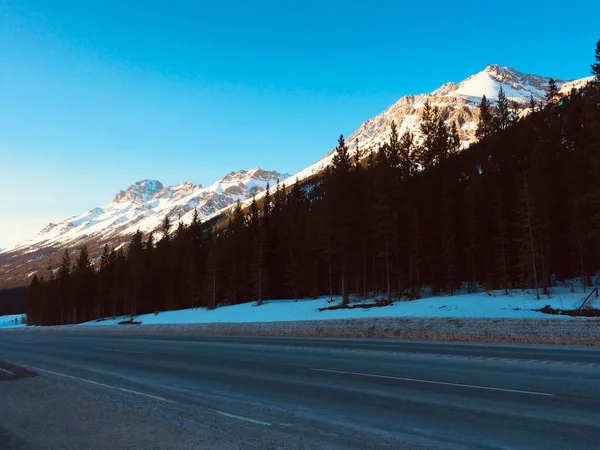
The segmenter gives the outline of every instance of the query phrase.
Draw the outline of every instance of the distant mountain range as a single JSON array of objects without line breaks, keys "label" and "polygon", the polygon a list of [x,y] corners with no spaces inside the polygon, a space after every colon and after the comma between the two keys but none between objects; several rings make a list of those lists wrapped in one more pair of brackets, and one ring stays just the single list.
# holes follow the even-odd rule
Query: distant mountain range
[{"label": "distant mountain range", "polygon": [[201,219],[207,219],[234,205],[238,201],[244,201],[265,190],[268,184],[274,187],[278,180],[286,178],[290,175],[256,168],[245,171],[231,172],[206,188],[188,183],[165,187],[161,182],[154,180],[143,180],[135,183],[125,190],[121,190],[110,203],[102,207],[96,207],[80,215],[71,217],[57,223],[52,223],[47,226],[33,239],[17,247],[13,251],[25,251],[34,247],[38,248],[51,245],[79,245],[90,239],[105,241],[116,236],[129,236],[138,229],[146,234],[157,229],[166,214],[170,216],[175,224],[180,220],[188,224],[191,220],[195,209]]},{"label": "distant mountain range", "polygon": [[[190,223],[195,208],[203,221],[229,210],[237,201],[248,202],[253,196],[262,197],[268,183],[273,189],[277,181],[290,185],[320,172],[330,164],[334,153],[333,149],[317,162],[291,176],[258,168],[229,173],[208,187],[186,183],[165,187],[157,180],[142,180],[121,191],[106,205],[46,226],[37,236],[10,250],[0,251],[0,287],[27,284],[31,276],[40,268],[53,267],[58,263],[57,253],[68,247],[76,249],[87,244],[93,257],[105,243],[117,246],[123,243],[137,230],[148,233],[156,230],[166,214],[175,222]],[[429,94],[404,96],[380,114],[366,121],[346,139],[351,155],[358,149],[364,154],[373,151],[388,138],[390,123],[395,120],[400,134],[410,130],[418,142],[421,138],[420,126],[423,107],[426,101],[439,108],[447,123],[455,123],[459,132],[463,148],[476,141],[475,133],[479,116],[479,104],[484,94],[493,103],[497,98],[501,86],[514,109],[521,115],[528,113],[531,97],[538,104],[544,104],[549,78],[519,72],[511,68],[492,65],[458,83],[448,82]],[[563,93],[582,86],[593,78],[589,77],[571,81],[555,80]]]}]

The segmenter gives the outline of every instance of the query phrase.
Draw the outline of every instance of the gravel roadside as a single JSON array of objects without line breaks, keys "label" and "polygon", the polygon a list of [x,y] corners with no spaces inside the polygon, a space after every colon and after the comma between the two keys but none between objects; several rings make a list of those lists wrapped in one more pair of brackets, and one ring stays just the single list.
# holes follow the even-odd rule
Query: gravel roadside
[{"label": "gravel roadside", "polygon": [[256,336],[385,338],[457,341],[545,344],[600,345],[600,319],[581,318],[539,319],[520,319],[414,318],[406,319],[388,318],[361,319],[310,321],[244,323],[161,324],[157,325],[73,326],[27,327],[4,330],[8,332],[61,332],[91,334],[99,333],[148,335],[152,334]]}]

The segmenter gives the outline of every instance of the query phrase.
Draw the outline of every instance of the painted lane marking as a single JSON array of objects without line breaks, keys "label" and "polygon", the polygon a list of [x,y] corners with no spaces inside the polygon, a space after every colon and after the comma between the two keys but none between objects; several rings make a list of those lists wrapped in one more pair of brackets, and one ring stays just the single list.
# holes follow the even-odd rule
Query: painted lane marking
[{"label": "painted lane marking", "polygon": [[30,368],[36,371],[39,371],[66,378],[83,382],[123,392],[137,395],[169,403],[174,403],[173,401],[157,396],[137,391],[110,385],[78,377],[60,373],[44,369],[33,367]]},{"label": "painted lane marking", "polygon": [[326,372],[360,376],[379,378],[392,379],[404,381],[444,385],[486,390],[498,391],[543,396],[554,396],[554,394],[541,392],[518,390],[475,385],[456,383],[438,381],[417,379],[411,378],[391,376],[372,374],[343,371],[316,368],[312,368],[313,371]]},{"label": "painted lane marking", "polygon": [[271,426],[272,424],[271,423],[258,420],[246,417],[217,410],[213,410],[217,413],[223,416],[255,424],[266,426]]},{"label": "painted lane marking", "polygon": [[95,347],[94,350],[110,351],[115,352],[127,353],[140,354],[149,354],[151,353],[143,351],[127,350],[115,349],[109,348]]},{"label": "painted lane marking", "polygon": [[8,375],[11,376],[15,377],[17,375],[11,371],[1,368],[0,369],[0,373],[3,373]]}]

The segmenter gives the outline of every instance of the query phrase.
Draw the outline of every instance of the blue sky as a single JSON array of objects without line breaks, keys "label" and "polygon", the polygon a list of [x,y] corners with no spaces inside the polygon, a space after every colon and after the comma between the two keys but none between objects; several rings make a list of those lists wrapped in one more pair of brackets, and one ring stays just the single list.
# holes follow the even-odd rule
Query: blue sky
[{"label": "blue sky", "polygon": [[414,2],[390,1],[366,2],[314,0],[293,1],[111,0],[0,0],[0,246],[11,246],[35,234],[47,224],[109,202],[116,192],[143,178],[155,178],[168,185],[188,181],[207,185],[231,170],[255,167],[292,173],[312,163],[334,146],[340,133],[349,134],[363,122],[407,94],[429,92],[447,81],[459,81],[493,63],[510,66],[524,72],[567,79],[588,76],[595,43],[599,38],[600,1],[578,1],[576,9],[569,10],[564,2],[534,1],[520,3],[445,1]]}]

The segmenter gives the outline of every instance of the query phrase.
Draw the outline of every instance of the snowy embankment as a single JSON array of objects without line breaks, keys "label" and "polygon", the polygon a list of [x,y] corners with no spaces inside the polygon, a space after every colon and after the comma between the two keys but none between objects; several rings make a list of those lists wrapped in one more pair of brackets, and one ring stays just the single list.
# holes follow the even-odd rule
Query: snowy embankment
[{"label": "snowy embankment", "polygon": [[[145,325],[154,324],[228,323],[269,322],[308,321],[346,319],[389,318],[445,318],[542,319],[571,319],[565,316],[554,316],[534,311],[547,305],[561,309],[572,309],[577,307],[585,296],[580,293],[571,293],[564,288],[562,292],[554,292],[552,296],[537,300],[533,294],[526,292],[521,292],[506,296],[502,293],[485,293],[430,297],[411,301],[398,301],[389,306],[381,307],[329,310],[319,311],[319,309],[339,304],[340,298],[336,296],[331,304],[328,298],[293,300],[270,300],[259,306],[254,303],[246,303],[238,305],[221,307],[214,310],[198,308],[147,314],[136,316],[135,320]],[[79,326],[113,325],[129,318],[119,316],[118,318],[87,322]]]},{"label": "snowy embankment", "polygon": [[122,317],[93,321],[73,326],[33,327],[37,331],[63,331],[79,333],[99,332],[117,334],[155,334],[159,333],[182,334],[329,337],[379,337],[413,339],[453,340],[488,342],[552,343],[600,345],[600,319],[545,314],[535,310],[548,305],[557,309],[576,309],[585,297],[584,293],[571,292],[568,287],[554,287],[551,295],[537,300],[532,292],[520,291],[505,295],[499,292],[430,297],[412,301],[398,301],[389,306],[366,308],[327,310],[322,311],[318,309],[339,304],[339,297],[330,302],[328,298],[298,300],[270,300],[259,306],[254,303],[220,307],[214,310],[199,308],[140,315],[134,318],[143,325],[116,325],[130,317]]},{"label": "snowy embankment", "polygon": [[23,314],[16,314],[14,315],[10,315],[0,316],[0,328],[5,328],[26,327],[26,325],[22,323]]}]

